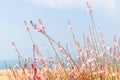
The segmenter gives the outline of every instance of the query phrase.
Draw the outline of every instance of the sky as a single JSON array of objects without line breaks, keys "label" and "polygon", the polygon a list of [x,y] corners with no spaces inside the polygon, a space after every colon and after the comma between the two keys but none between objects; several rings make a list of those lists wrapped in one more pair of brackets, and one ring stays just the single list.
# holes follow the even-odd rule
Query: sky
[{"label": "sky", "polygon": [[[28,34],[24,26],[24,21],[25,19],[28,23],[30,27],[30,31],[35,42],[39,45],[39,49],[41,53],[45,56],[48,56],[45,50],[44,51],[44,47],[45,43],[48,47],[49,45],[47,39],[42,35],[41,34],[36,32],[30,24],[29,22],[31,19],[34,23],[39,24],[38,20],[41,19],[46,27],[46,32],[53,38],[57,41],[62,41],[60,42],[64,45],[67,41],[68,42],[72,41],[72,37],[69,28],[68,30],[68,25],[67,23],[69,19],[73,25],[73,31],[80,42],[83,43],[82,38],[82,33],[84,33],[88,36],[88,27],[91,23],[90,16],[87,9],[86,2],[87,0],[1,0],[0,5],[0,60],[13,60],[17,59],[17,54],[12,48],[11,42],[15,42],[15,43],[21,54],[24,58],[27,58],[32,56],[32,43]],[[88,0],[89,3],[92,6],[93,10],[93,15],[95,23],[97,28],[99,27],[102,31],[105,37],[106,43],[111,44],[113,40],[113,37],[116,33],[117,38],[120,38],[120,23],[119,25],[120,17],[120,4],[120,0]],[[51,48],[49,51],[51,55],[53,54],[51,50]]]}]

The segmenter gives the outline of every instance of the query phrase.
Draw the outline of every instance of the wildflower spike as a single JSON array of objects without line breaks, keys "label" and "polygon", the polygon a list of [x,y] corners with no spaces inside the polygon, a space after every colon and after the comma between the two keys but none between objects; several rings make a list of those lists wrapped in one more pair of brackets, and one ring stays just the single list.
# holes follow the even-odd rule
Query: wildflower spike
[{"label": "wildflower spike", "polygon": [[24,20],[24,23],[29,35],[33,43],[35,42],[33,40],[30,32],[29,29],[27,22]]},{"label": "wildflower spike", "polygon": [[33,56],[35,60],[35,44],[33,44]]},{"label": "wildflower spike", "polygon": [[31,25],[34,26],[32,21],[30,21]]},{"label": "wildflower spike", "polygon": [[45,33],[45,26],[44,26],[42,21],[39,19],[40,25],[40,27],[39,27],[31,21],[30,22],[31,24],[37,32],[39,32],[43,34]]},{"label": "wildflower spike", "polygon": [[24,63],[24,60],[17,48],[15,43],[13,41],[12,44],[12,48],[18,53],[18,57],[19,55],[22,60]]},{"label": "wildflower spike", "polygon": [[42,19],[39,19],[39,23],[40,23],[42,29],[43,29],[44,31],[45,27],[42,21],[40,20]]},{"label": "wildflower spike", "polygon": [[15,50],[17,50],[16,44],[13,42],[12,43],[12,48]]},{"label": "wildflower spike", "polygon": [[30,22],[31,24],[34,28],[35,30],[37,27],[38,26],[31,21]]},{"label": "wildflower spike", "polygon": [[39,21],[40,25],[43,25],[43,23],[40,18]]},{"label": "wildflower spike", "polygon": [[58,41],[58,48],[61,53],[63,50],[60,44],[60,41]]},{"label": "wildflower spike", "polygon": [[29,31],[29,27],[25,19],[24,21],[25,27],[27,30],[28,31]]},{"label": "wildflower spike", "polygon": [[68,24],[70,30],[71,30],[73,26],[72,25],[69,19]]},{"label": "wildflower spike", "polygon": [[93,11],[91,6],[89,4],[87,0],[86,4],[87,3],[88,10],[91,15],[92,12]]}]

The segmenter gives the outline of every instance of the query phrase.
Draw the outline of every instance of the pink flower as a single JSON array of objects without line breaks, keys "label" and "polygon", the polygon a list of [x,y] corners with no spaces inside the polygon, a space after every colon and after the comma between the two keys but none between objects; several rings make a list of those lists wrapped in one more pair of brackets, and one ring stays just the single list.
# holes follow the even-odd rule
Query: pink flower
[{"label": "pink flower", "polygon": [[39,21],[40,23],[40,27],[39,27],[31,21],[30,22],[32,26],[33,26],[36,31],[44,34],[45,32],[45,26],[43,25],[43,21],[42,23],[40,19]]},{"label": "pink flower", "polygon": [[89,4],[87,0],[87,4],[88,10],[91,14],[92,12],[92,8]]},{"label": "pink flower", "polygon": [[105,72],[103,70],[99,70],[99,74],[103,74]]},{"label": "pink flower", "polygon": [[37,65],[38,61],[38,60],[37,56],[34,60],[34,65]]},{"label": "pink flower", "polygon": [[67,56],[67,61],[70,61],[70,57]]},{"label": "pink flower", "polygon": [[44,33],[45,32],[44,28],[40,28],[36,27],[35,29],[37,32]]}]

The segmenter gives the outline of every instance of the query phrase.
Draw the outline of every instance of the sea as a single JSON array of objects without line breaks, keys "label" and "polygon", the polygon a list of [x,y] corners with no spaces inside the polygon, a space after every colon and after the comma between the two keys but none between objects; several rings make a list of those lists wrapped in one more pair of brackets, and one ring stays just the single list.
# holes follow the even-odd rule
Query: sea
[{"label": "sea", "polygon": [[[7,66],[6,68],[5,61],[0,61],[0,70],[7,69],[11,68],[9,67],[13,68],[15,64],[16,65],[17,64],[19,68],[20,68],[20,67],[17,60],[7,60],[6,62]],[[38,62],[37,67],[40,68],[40,63],[39,64]],[[120,68],[120,64],[118,64],[119,69]],[[51,64],[50,63],[50,65],[51,65]]]},{"label": "sea", "polygon": [[17,60],[10,60],[6,61],[7,66],[5,65],[5,61],[0,61],[0,70],[5,69],[7,69],[14,66],[14,65],[19,63],[18,62]]},{"label": "sea", "polygon": [[[8,60],[6,61],[0,61],[0,70],[13,68],[15,64],[16,65],[19,67],[17,68],[20,68],[19,64],[17,60]],[[37,63],[37,68],[40,68],[40,62]],[[21,63],[22,68],[24,64]],[[30,67],[32,65],[27,65]]]}]

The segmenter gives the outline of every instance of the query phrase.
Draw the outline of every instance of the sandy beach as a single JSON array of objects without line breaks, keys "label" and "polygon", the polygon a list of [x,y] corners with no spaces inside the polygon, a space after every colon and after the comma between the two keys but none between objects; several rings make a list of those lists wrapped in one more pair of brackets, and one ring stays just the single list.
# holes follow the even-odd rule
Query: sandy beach
[{"label": "sandy beach", "polygon": [[4,70],[0,70],[0,80],[11,80],[11,76],[13,80],[14,78],[12,72],[11,73],[10,69],[2,69]]},{"label": "sandy beach", "polygon": [[5,70],[0,70],[0,80],[9,80],[7,76],[7,71],[10,73],[10,70],[6,70],[4,69]]}]

